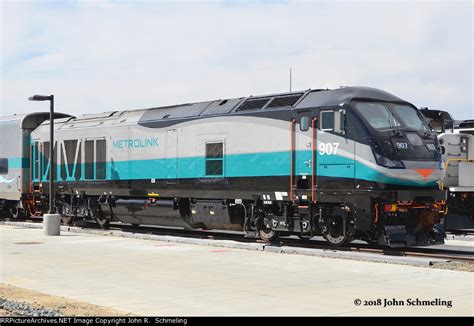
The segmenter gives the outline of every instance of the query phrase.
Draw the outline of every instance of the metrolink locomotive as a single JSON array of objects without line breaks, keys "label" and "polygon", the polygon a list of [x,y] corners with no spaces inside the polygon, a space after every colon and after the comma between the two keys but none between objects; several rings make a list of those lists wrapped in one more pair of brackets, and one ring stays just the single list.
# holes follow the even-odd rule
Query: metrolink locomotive
[{"label": "metrolink locomotive", "polygon": [[[439,145],[435,134],[417,108],[408,102],[381,90],[363,87],[344,87],[335,90],[321,89],[272,95],[227,99],[155,108],[109,112],[78,117],[58,116],[55,122],[54,167],[56,208],[66,222],[81,218],[92,218],[105,228],[111,221],[191,228],[205,228],[241,230],[246,236],[271,240],[281,234],[293,234],[303,237],[322,235],[331,245],[340,246],[354,239],[397,246],[443,243],[444,231],[439,219],[443,217],[446,195],[438,186],[444,175]],[[25,129],[20,118],[15,126],[26,136],[7,151],[3,143],[0,152],[1,173],[0,195],[4,209],[16,216],[20,214],[39,214],[47,209],[48,177],[50,172],[49,143],[49,121],[42,121],[33,129]],[[2,143],[8,136],[4,118],[0,123]]]}]

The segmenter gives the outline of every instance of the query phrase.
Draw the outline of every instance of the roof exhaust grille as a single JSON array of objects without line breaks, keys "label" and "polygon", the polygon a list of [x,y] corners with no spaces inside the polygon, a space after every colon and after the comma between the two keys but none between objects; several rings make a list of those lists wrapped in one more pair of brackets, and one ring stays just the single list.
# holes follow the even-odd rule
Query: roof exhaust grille
[{"label": "roof exhaust grille", "polygon": [[303,93],[298,93],[300,94],[294,94],[287,96],[275,97],[266,108],[272,108],[285,107],[292,106],[301,98],[302,94]]},{"label": "roof exhaust grille", "polygon": [[464,121],[459,124],[459,128],[474,128],[474,120],[466,120]]},{"label": "roof exhaust grille", "polygon": [[258,98],[254,99],[249,99],[244,102],[236,111],[242,111],[257,110],[263,108],[267,103],[270,99],[271,98]]}]

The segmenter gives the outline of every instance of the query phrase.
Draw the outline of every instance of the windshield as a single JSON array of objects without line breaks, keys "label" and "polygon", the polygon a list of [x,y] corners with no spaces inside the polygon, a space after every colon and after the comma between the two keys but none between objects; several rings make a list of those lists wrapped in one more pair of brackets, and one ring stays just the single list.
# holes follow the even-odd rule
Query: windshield
[{"label": "windshield", "polygon": [[392,129],[396,127],[400,126],[399,122],[388,108],[387,104],[383,103],[375,102],[355,102],[355,107],[359,112],[372,127],[379,130]]},{"label": "windshield", "polygon": [[393,104],[392,107],[395,112],[399,117],[402,121],[403,125],[409,128],[422,131],[422,132],[426,132],[426,121],[422,120],[418,112],[412,107],[408,105],[400,104]]},{"label": "windshield", "polygon": [[375,102],[355,102],[355,107],[358,111],[372,127],[380,131],[402,128],[407,128],[419,131],[425,134],[429,131],[429,129],[425,121],[421,119],[420,115],[413,107],[404,104]]}]

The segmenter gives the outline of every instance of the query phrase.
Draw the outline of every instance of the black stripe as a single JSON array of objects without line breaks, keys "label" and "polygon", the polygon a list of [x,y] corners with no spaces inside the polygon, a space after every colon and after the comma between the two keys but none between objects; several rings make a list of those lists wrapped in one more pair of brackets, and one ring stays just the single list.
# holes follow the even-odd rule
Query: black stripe
[{"label": "black stripe", "polygon": [[[237,198],[248,199],[255,199],[255,195],[268,194],[275,200],[275,192],[289,192],[289,176],[274,176],[272,177],[248,177],[200,179],[195,178],[174,180],[156,179],[155,183],[151,183],[150,179],[134,180],[69,182],[56,182],[57,187],[64,192],[84,192],[89,195],[97,195],[110,194],[127,197],[147,197],[149,193],[154,192],[164,198],[172,198],[176,197],[187,198],[212,198],[233,199]],[[324,177],[317,177],[318,185],[317,189],[322,197],[327,196],[354,194],[366,194],[372,197],[385,196],[396,198],[398,193],[403,192],[405,197],[410,196],[414,197],[416,192],[420,191],[427,196],[438,196],[442,192],[435,188],[402,186],[389,184],[370,182],[363,180],[356,180],[348,178]],[[43,187],[47,188],[48,183],[43,181]],[[299,191],[303,193],[310,191],[310,187],[305,191]],[[355,190],[355,184],[360,186]]]}]

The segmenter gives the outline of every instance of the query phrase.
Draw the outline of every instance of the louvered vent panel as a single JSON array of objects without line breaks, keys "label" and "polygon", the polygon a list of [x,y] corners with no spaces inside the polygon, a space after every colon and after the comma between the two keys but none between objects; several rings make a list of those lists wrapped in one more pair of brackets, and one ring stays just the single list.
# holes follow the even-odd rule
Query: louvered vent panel
[{"label": "louvered vent panel", "polygon": [[293,94],[295,95],[283,96],[274,98],[267,107],[267,108],[271,108],[284,107],[293,106],[298,100],[301,96],[303,94]]},{"label": "louvered vent panel", "polygon": [[269,98],[265,98],[261,99],[249,99],[245,101],[237,111],[257,110],[262,108],[269,100]]},{"label": "louvered vent panel", "polygon": [[459,124],[459,128],[473,128],[474,126],[474,120],[467,120],[465,121],[464,121]]}]

